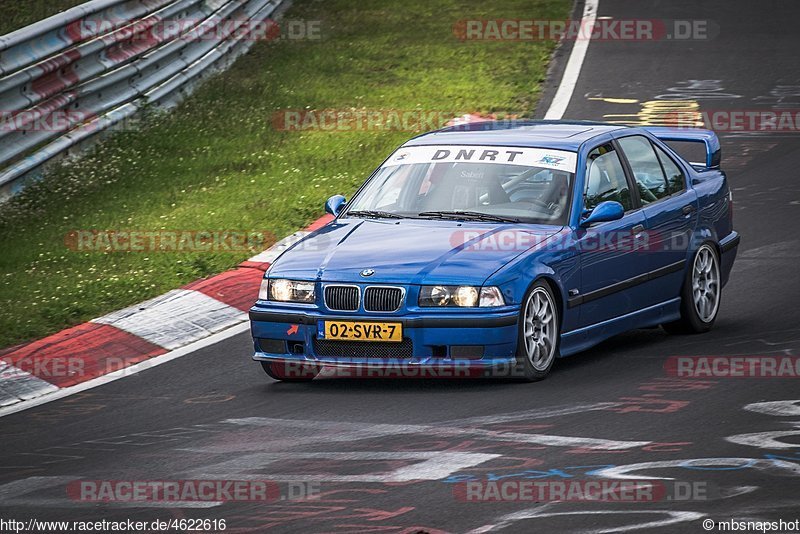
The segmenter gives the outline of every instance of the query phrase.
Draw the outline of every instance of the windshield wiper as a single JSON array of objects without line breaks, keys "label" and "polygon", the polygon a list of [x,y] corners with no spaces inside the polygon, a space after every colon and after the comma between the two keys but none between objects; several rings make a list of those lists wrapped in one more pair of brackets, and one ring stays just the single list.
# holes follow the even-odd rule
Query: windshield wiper
[{"label": "windshield wiper", "polygon": [[517,223],[521,221],[515,218],[507,217],[472,211],[426,211],[418,214],[419,217],[436,218],[463,220],[471,220],[495,222],[512,222]]},{"label": "windshield wiper", "polygon": [[351,211],[346,213],[347,216],[351,216],[369,218],[401,219],[406,217],[398,214],[384,211],[374,210],[357,210],[355,211]]}]

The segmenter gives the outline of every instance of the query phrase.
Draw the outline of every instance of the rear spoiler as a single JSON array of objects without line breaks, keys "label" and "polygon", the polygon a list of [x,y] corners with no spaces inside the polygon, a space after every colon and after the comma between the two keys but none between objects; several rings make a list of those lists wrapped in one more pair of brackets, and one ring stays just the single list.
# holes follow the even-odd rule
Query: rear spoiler
[{"label": "rear spoiler", "polygon": [[644,127],[644,129],[662,141],[689,142],[704,143],[705,147],[706,157],[705,163],[696,163],[692,162],[691,165],[702,169],[719,169],[721,161],[721,147],[720,142],[716,134],[711,130],[688,128],[662,127]]}]

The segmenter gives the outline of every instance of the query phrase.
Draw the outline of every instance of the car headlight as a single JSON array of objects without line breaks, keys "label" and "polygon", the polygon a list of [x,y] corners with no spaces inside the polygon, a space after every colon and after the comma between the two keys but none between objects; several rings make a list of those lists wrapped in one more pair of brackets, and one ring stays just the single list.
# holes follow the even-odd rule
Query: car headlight
[{"label": "car headlight", "polygon": [[315,283],[307,281],[297,281],[282,279],[263,279],[259,293],[259,299],[281,302],[314,303],[315,299]]},{"label": "car headlight", "polygon": [[499,288],[494,286],[481,288],[479,306],[482,307],[497,307],[505,305],[505,301]]},{"label": "car headlight", "polygon": [[422,307],[494,307],[506,305],[499,288],[495,287],[453,286],[436,285],[438,286],[422,286],[420,291],[419,304]]}]

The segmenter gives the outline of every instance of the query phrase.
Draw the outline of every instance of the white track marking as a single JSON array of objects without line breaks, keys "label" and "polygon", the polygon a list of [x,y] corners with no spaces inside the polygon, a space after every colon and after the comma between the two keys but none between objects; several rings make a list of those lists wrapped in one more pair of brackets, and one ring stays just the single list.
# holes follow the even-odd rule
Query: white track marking
[{"label": "white track marking", "polygon": [[585,0],[585,4],[582,18],[580,35],[575,41],[561,81],[556,93],[545,116],[545,120],[560,120],[564,115],[572,96],[589,46],[590,37],[583,37],[584,28],[588,28],[590,33],[596,19],[599,4],[599,0]]},{"label": "white track marking", "polygon": [[[74,508],[91,509],[99,503],[89,501],[71,500],[67,498],[48,497],[33,497],[31,498],[13,498],[3,501],[4,506],[13,507],[11,506],[42,508],[54,508],[67,509]],[[137,508],[174,509],[178,508],[199,509],[213,508],[223,505],[225,501],[166,501],[138,500],[133,502],[117,501],[102,504],[106,506],[111,505],[115,508]]]},{"label": "white track marking", "polygon": [[[325,441],[351,441],[409,434],[420,434],[428,436],[467,437],[497,441],[534,444],[559,447],[576,447],[603,450],[624,450],[648,445],[651,441],[625,441],[555,435],[502,432],[484,429],[455,427],[448,423],[440,423],[431,425],[348,423],[252,417],[236,419],[228,419],[223,422],[245,426],[257,426],[271,428],[285,427],[298,428],[314,431],[321,437],[333,431],[339,434],[338,438],[326,438]],[[225,450],[213,450],[199,449],[203,452],[228,452]]]},{"label": "white track marking", "polygon": [[674,480],[668,477],[658,477],[650,475],[634,475],[633,472],[645,470],[677,468],[694,468],[703,471],[724,471],[735,470],[739,468],[753,468],[759,470],[778,470],[787,471],[794,475],[800,475],[800,464],[781,460],[750,458],[697,458],[695,459],[685,459],[645,462],[616,466],[597,470],[592,472],[593,476],[612,479],[637,480]]},{"label": "white track marking", "polygon": [[58,387],[27,372],[5,362],[6,361],[0,360],[0,406],[5,406],[41,396],[58,390]]},{"label": "white track marking", "polygon": [[496,424],[520,421],[528,421],[547,418],[558,417],[591,411],[604,410],[618,406],[622,403],[614,402],[600,402],[596,403],[580,405],[566,405],[543,408],[539,408],[530,410],[466,418],[455,420],[451,420],[447,422],[448,426],[460,426]]},{"label": "white track marking", "polygon": [[742,434],[726,437],[725,440],[732,443],[766,449],[798,449],[800,446],[796,443],[782,441],[782,438],[795,438],[800,436],[800,421],[792,423],[795,428],[791,430],[761,432]]},{"label": "white track marking", "polygon": [[249,259],[250,262],[263,263],[273,263],[275,259],[291,246],[309,234],[311,232],[303,231],[299,231],[278,242],[269,249]]},{"label": "white track marking", "polygon": [[200,292],[190,290],[180,289],[171,291],[153,299],[112,313],[92,321],[94,323],[111,325],[167,349],[173,350],[248,320],[246,313]]},{"label": "white track marking", "polygon": [[721,498],[726,499],[733,498],[741,495],[745,495],[756,491],[761,488],[758,486],[733,486],[731,487],[721,488]]},{"label": "white track marking", "polygon": [[758,413],[775,416],[800,417],[800,400],[786,400],[784,401],[775,401],[754,403],[744,406],[745,410]]},{"label": "white track marking", "polygon": [[[75,500],[64,497],[26,497],[26,495],[39,491],[61,489],[63,495],[63,489],[68,483],[81,479],[81,477],[69,476],[34,476],[0,485],[0,500],[4,506],[62,508],[94,508],[99,502]],[[129,502],[121,501],[111,503],[114,507],[128,508],[209,508],[223,505],[223,501],[159,501],[137,500]]]},{"label": "white track marking", "polygon": [[187,477],[202,480],[263,480],[265,476],[262,470],[265,466],[279,462],[301,459],[315,459],[335,461],[406,460],[419,460],[419,462],[386,472],[351,475],[341,475],[323,474],[319,475],[277,474],[269,473],[268,478],[273,481],[296,481],[300,478],[304,481],[382,483],[396,483],[420,480],[441,480],[456,472],[474,467],[502,455],[467,452],[380,452],[358,451],[356,452],[310,452],[258,453],[241,456],[215,464],[194,469],[187,473]]},{"label": "white track marking", "polygon": [[477,534],[492,531],[498,531],[508,528],[513,531],[524,531],[521,525],[515,524],[521,521],[542,519],[552,517],[564,517],[601,514],[606,515],[660,515],[664,518],[648,522],[623,525],[618,525],[607,529],[603,528],[598,529],[578,530],[578,532],[601,534],[633,531],[658,528],[697,520],[706,516],[706,514],[690,511],[652,510],[596,510],[553,512],[545,512],[546,507],[538,507],[508,514],[500,518],[497,523],[485,526],[469,532],[469,534]]},{"label": "white track marking", "polygon": [[245,322],[178,349],[103,376],[47,394],[43,396],[0,409],[0,417],[2,417],[19,412],[100,386],[138,373],[181,357],[248,331],[250,327],[249,323]]},{"label": "white track marking", "polygon": [[34,476],[23,479],[13,481],[0,486],[0,501],[5,502],[9,499],[22,496],[39,490],[51,488],[60,485],[64,485],[78,478],[73,476]]}]

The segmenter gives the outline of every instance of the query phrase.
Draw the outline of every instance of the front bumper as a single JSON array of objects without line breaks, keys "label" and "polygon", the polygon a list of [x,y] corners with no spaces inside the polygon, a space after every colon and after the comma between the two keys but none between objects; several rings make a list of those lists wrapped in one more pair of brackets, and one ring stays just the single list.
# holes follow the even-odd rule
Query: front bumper
[{"label": "front bumper", "polygon": [[[258,304],[250,310],[251,327],[255,348],[254,361],[292,363],[349,368],[405,366],[434,367],[438,369],[490,368],[514,363],[516,354],[518,309],[511,308],[477,313],[443,313],[442,309],[431,313],[411,313],[399,316],[391,314],[347,315],[322,312],[316,308],[301,309]],[[326,320],[372,322],[394,322],[403,324],[403,344],[360,342],[319,341],[319,323]],[[336,353],[337,345],[342,347],[341,355]]]}]

